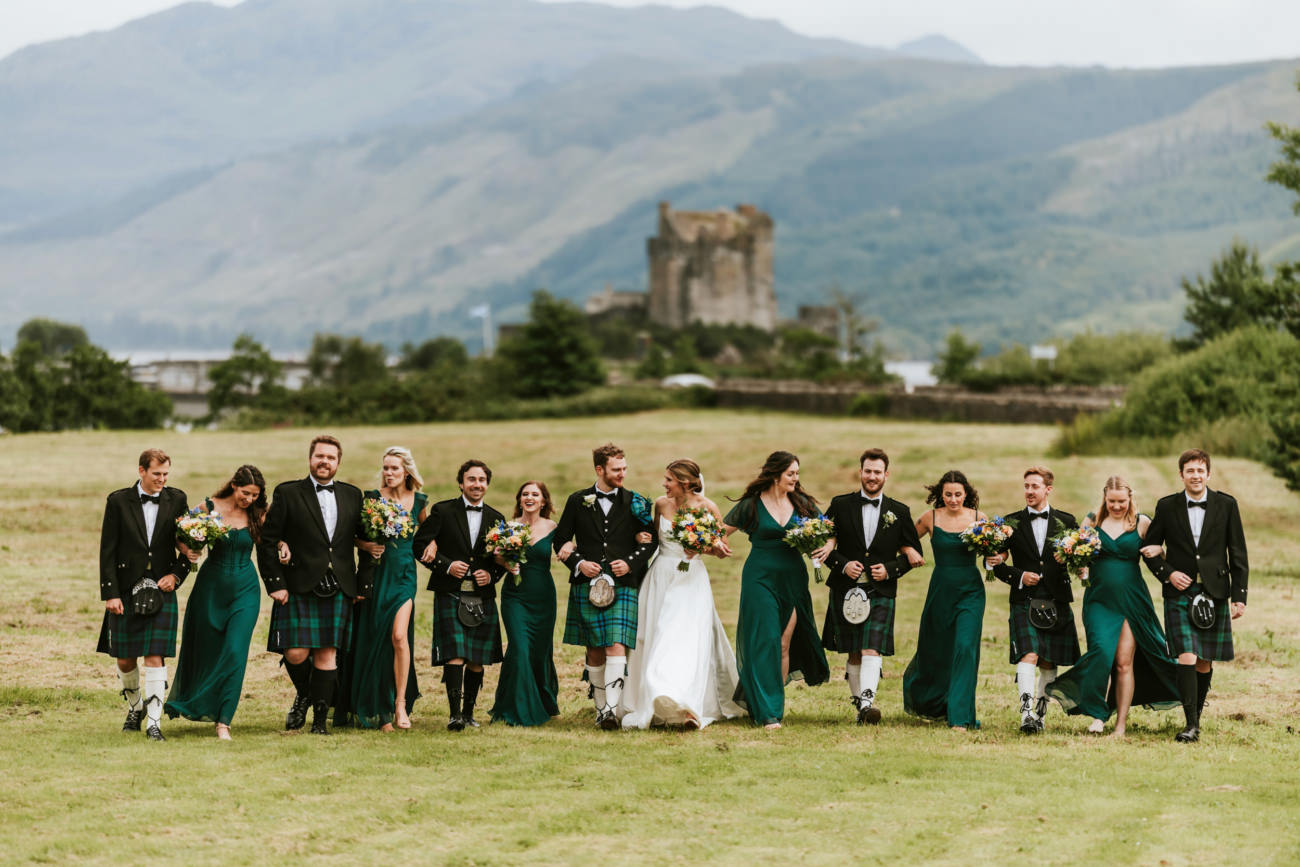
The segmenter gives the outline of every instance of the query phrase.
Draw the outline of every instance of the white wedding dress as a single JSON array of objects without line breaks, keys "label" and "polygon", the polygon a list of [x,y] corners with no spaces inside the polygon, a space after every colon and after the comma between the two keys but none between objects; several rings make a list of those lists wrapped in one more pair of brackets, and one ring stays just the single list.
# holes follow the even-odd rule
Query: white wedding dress
[{"label": "white wedding dress", "polygon": [[715,607],[707,570],[699,556],[689,559],[689,571],[677,570],[685,555],[681,546],[670,538],[671,523],[661,515],[659,522],[659,548],[640,589],[636,649],[631,653],[619,712],[623,728],[647,728],[653,725],[682,725],[693,719],[701,729],[715,720],[739,716],[744,712],[732,699],[739,681],[735,656]]}]

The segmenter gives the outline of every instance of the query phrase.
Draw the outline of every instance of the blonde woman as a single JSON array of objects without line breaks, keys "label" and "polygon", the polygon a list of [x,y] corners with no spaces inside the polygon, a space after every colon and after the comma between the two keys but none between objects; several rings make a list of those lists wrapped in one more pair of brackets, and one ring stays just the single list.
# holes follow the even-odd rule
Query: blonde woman
[{"label": "blonde woman", "polygon": [[1082,616],[1087,638],[1087,651],[1071,669],[1047,687],[1047,694],[1058,701],[1069,715],[1085,714],[1094,718],[1088,732],[1100,734],[1113,711],[1116,718],[1113,737],[1124,738],[1129,708],[1134,704],[1160,708],[1179,706],[1175,661],[1166,654],[1167,643],[1139,568],[1140,551],[1150,520],[1137,512],[1132,489],[1122,477],[1112,475],[1105,484],[1101,504],[1096,514],[1085,519],[1084,526],[1093,525],[1098,530],[1102,547],[1090,570],[1089,585],[1084,594]]}]

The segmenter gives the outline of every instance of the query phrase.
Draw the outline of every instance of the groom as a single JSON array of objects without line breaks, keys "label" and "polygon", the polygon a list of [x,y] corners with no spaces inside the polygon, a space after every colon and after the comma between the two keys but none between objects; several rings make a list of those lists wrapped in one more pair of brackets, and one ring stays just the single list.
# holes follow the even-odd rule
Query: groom
[{"label": "groom", "polygon": [[[1177,678],[1186,724],[1175,740],[1185,743],[1199,741],[1201,712],[1210,687],[1213,661],[1231,661],[1234,657],[1230,623],[1245,613],[1249,570],[1243,526],[1236,500],[1227,494],[1209,489],[1210,457],[1204,450],[1190,449],[1179,457],[1179,471],[1185,490],[1159,499],[1141,549],[1148,567],[1163,585],[1165,628],[1170,655],[1178,658]],[[1214,622],[1197,624],[1197,615],[1210,610]]]},{"label": "groom", "polygon": [[[650,504],[642,495],[624,489],[627,465],[623,450],[609,442],[592,451],[596,484],[569,495],[554,536],[554,549],[572,576],[563,643],[586,647],[586,678],[597,710],[596,726],[607,731],[620,728],[617,712],[625,675],[628,650],[635,648],[638,610],[638,587],[657,542],[653,536],[649,543],[638,543],[636,536],[652,523]],[[607,574],[615,583],[613,604],[599,609],[587,598],[592,584]],[[565,557],[562,549],[572,540],[576,545]]]},{"label": "groom", "polygon": [[[352,603],[370,595],[372,560],[366,556],[359,572],[354,557],[355,541],[364,537],[361,513],[362,493],[357,487],[335,479],[341,460],[341,443],[331,435],[318,435],[309,445],[309,477],[277,485],[262,529],[257,561],[268,594],[283,611],[285,643],[285,666],[297,693],[286,719],[286,730],[300,729],[305,723],[307,706],[313,707],[312,734],[329,734],[326,721],[338,676],[337,651],[347,646]],[[278,547],[283,540],[291,553],[287,563],[281,563]]]}]

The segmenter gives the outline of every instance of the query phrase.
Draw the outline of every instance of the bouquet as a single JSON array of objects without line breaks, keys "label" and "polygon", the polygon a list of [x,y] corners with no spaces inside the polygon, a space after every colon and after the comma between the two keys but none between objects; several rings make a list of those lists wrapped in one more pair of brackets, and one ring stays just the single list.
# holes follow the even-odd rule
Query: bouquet
[{"label": "bouquet", "polygon": [[[368,498],[363,501],[362,510],[362,518],[365,535],[372,541],[384,543],[390,540],[408,538],[414,534],[415,526],[409,511],[398,502],[384,498]],[[382,557],[382,553],[374,558]]]},{"label": "bouquet", "polygon": [[[997,555],[1007,550],[1009,541],[1016,527],[999,516],[989,519],[977,520],[961,533],[960,538],[968,549],[985,558]],[[992,567],[985,563],[986,580],[992,581]]]},{"label": "bouquet", "polygon": [[[712,550],[722,535],[722,529],[719,521],[710,510],[700,507],[690,507],[679,510],[673,518],[670,537],[681,545],[689,555],[701,555]],[[688,558],[679,562],[677,566],[678,571],[689,571],[690,563]]]},{"label": "bouquet", "polygon": [[526,561],[528,548],[531,542],[531,528],[526,524],[520,522],[500,520],[488,531],[485,541],[486,551],[490,554],[500,557],[506,564],[513,577],[514,584],[519,585],[522,580],[520,568]]},{"label": "bouquet", "polygon": [[[1077,577],[1091,564],[1101,549],[1101,541],[1098,533],[1092,526],[1085,526],[1065,531],[1050,539],[1054,560],[1065,566],[1070,576]],[[1084,587],[1090,586],[1088,579],[1080,579]]]},{"label": "bouquet", "polygon": [[[795,526],[786,531],[783,541],[803,555],[809,555],[825,545],[827,541],[835,536],[834,522],[824,516],[798,517]],[[819,584],[822,580],[820,570],[821,562],[813,557],[814,577]]]},{"label": "bouquet", "polygon": [[[195,506],[183,517],[177,520],[175,526],[178,541],[193,551],[201,552],[203,548],[226,537],[230,530],[215,512],[205,512],[202,506]],[[192,572],[198,567],[192,562],[188,570]]]}]

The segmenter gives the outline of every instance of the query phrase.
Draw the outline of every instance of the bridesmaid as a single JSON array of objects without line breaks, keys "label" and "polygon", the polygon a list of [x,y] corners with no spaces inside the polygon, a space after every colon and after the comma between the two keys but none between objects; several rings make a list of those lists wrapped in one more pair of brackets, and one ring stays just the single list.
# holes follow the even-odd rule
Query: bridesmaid
[{"label": "bridesmaid", "polygon": [[[795,523],[796,516],[814,517],[820,515],[815,499],[805,492],[799,482],[799,459],[787,451],[773,452],[724,520],[724,533],[728,536],[739,528],[749,535],[752,547],[743,567],[736,645],[740,682],[735,701],[747,707],[753,722],[771,730],[780,729],[785,709],[784,685],[801,676],[810,687],[829,681],[829,668],[814,620],[804,557],[783,542],[785,531]],[[729,553],[724,541],[719,550]]]},{"label": "bridesmaid", "polygon": [[226,538],[213,544],[205,562],[200,568],[186,606],[180,654],[172,687],[164,708],[170,719],[182,716],[189,720],[214,722],[217,738],[230,741],[230,726],[241,695],[252,634],[257,621],[261,599],[260,581],[251,559],[267,509],[264,478],[256,466],[240,466],[219,492],[204,501],[204,511],[217,514],[231,530]]},{"label": "bridesmaid", "polygon": [[978,494],[961,471],[949,470],[934,486],[928,486],[927,503],[937,507],[916,521],[918,536],[932,535],[934,565],[920,622],[917,651],[904,672],[903,687],[904,710],[911,714],[929,719],[944,719],[956,732],[979,727],[975,703],[985,599],[984,581],[974,555],[961,540],[960,534],[975,521],[985,517],[978,509]]},{"label": "bridesmaid", "polygon": [[517,491],[513,519],[531,527],[531,542],[525,563],[521,567],[519,585],[509,575],[502,581],[501,616],[508,642],[490,715],[492,722],[503,721],[509,725],[538,726],[558,715],[558,679],[552,656],[557,607],[556,588],[550,573],[551,541],[557,524],[552,518],[553,506],[547,485],[539,481],[526,481]]},{"label": "bridesmaid", "polygon": [[[1176,661],[1167,655],[1167,644],[1139,566],[1139,550],[1151,520],[1137,513],[1131,489],[1122,477],[1113,476],[1105,483],[1097,527],[1102,547],[1090,570],[1089,586],[1084,593],[1082,615],[1087,637],[1087,651],[1072,668],[1046,688],[1049,696],[1057,699],[1068,714],[1086,714],[1094,718],[1088,731],[1099,735],[1113,710],[1116,716],[1112,737],[1124,738],[1128,713],[1132,703],[1162,709],[1180,705]],[[1090,515],[1085,526],[1097,519]]]},{"label": "bridesmaid", "polygon": [[[378,728],[383,731],[410,728],[409,710],[420,695],[412,653],[413,639],[413,605],[417,590],[417,569],[409,539],[389,540],[383,546],[358,540],[362,558],[381,553],[374,577],[374,598],[362,600],[354,608],[352,642],[345,664],[347,706],[342,716],[336,711],[335,724],[351,722],[363,728]],[[410,451],[397,446],[388,448],[382,457],[381,488],[364,492],[367,499],[382,498],[399,503],[409,511],[416,526],[426,517],[428,496],[421,491],[423,481]]]}]

